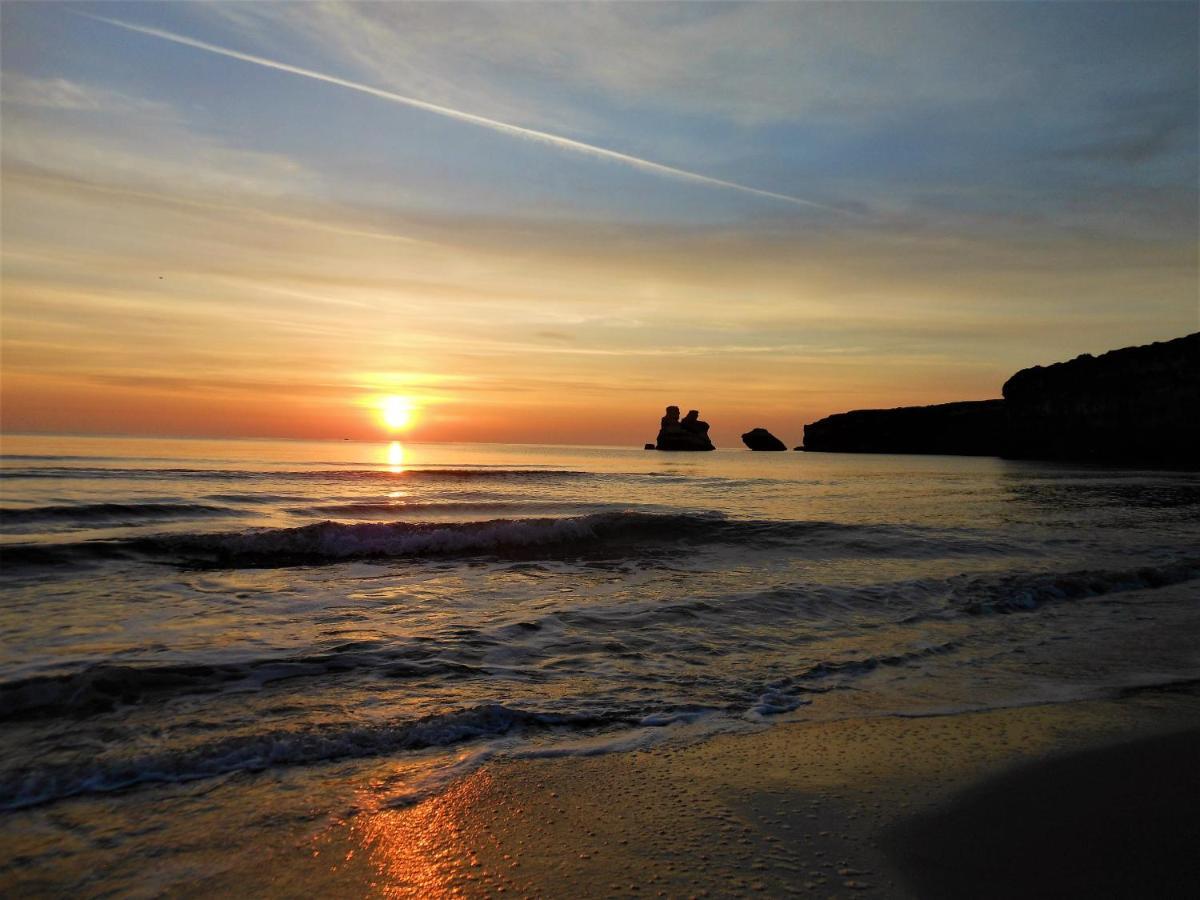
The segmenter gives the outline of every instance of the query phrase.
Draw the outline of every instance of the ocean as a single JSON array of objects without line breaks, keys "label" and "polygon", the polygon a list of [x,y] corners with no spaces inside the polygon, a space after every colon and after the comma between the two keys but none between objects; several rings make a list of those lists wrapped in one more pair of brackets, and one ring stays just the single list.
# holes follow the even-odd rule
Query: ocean
[{"label": "ocean", "polygon": [[959,457],[718,452],[674,454],[615,448],[346,442],[222,441],[10,436],[3,441],[0,598],[0,837],[10,852],[0,866],[0,883],[115,892],[146,888],[147,865],[160,873],[148,892],[188,882],[198,858],[218,866],[220,841],[352,827],[356,816],[421,801],[491,759],[616,753],[803,720],[872,716],[929,716],[1112,696],[1200,679],[1200,478],[1196,474]]}]

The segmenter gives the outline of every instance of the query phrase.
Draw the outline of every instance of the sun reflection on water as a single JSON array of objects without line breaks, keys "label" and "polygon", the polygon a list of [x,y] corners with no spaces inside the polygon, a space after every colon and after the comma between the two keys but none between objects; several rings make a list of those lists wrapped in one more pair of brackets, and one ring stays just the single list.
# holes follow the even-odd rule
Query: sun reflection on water
[{"label": "sun reflection on water", "polygon": [[398,441],[392,441],[387,448],[387,464],[390,472],[394,474],[400,474],[404,472],[404,461],[405,455],[403,445]]},{"label": "sun reflection on water", "polygon": [[352,839],[365,853],[379,880],[371,886],[384,897],[460,898],[470,886],[494,886],[496,876],[483,870],[464,833],[468,816],[490,784],[491,776],[478,771],[443,794],[405,809],[381,809],[361,813],[352,820],[350,831]]}]

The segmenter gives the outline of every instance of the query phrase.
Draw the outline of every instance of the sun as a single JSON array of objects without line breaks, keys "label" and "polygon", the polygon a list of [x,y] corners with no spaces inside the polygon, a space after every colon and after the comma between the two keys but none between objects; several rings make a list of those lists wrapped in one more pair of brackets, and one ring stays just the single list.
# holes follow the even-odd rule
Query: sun
[{"label": "sun", "polygon": [[414,410],[412,401],[406,397],[389,395],[382,398],[380,405],[383,423],[389,430],[396,431],[404,430],[411,424]]}]

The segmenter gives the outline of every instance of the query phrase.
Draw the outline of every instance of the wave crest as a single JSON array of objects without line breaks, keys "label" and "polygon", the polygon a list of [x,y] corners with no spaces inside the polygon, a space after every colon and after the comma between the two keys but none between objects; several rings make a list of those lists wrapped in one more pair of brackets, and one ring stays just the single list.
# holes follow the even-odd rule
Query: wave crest
[{"label": "wave crest", "polygon": [[723,544],[760,549],[791,547],[794,551],[857,556],[923,556],[932,553],[951,555],[1004,553],[1008,545],[961,532],[885,524],[849,524],[815,520],[761,520],[730,518],[718,512],[654,513],[626,509],[568,517],[505,518],[460,522],[319,522],[293,527],[252,529],[238,532],[185,533],[59,544],[11,544],[4,548],[6,567],[50,568],[110,559],[139,558],[192,567],[233,568],[267,568],[379,559],[491,556],[511,559],[598,558],[651,558],[701,544]]},{"label": "wave crest", "polygon": [[639,715],[615,712],[601,715],[543,713],[507,707],[501,704],[487,704],[397,724],[330,727],[308,727],[221,739],[190,749],[149,753],[123,758],[100,759],[11,771],[0,777],[0,809],[10,810],[45,804],[85,793],[104,793],[146,784],[192,781],[242,771],[258,771],[277,766],[305,765],[453,745],[467,741],[499,737],[515,731],[545,731],[558,728],[579,730],[637,723]]},{"label": "wave crest", "polygon": [[271,657],[228,663],[183,663],[175,665],[94,665],[75,672],[60,675],[40,676],[0,683],[0,721],[68,715],[85,716],[108,711],[118,706],[190,694],[212,694],[227,688],[259,687],[278,680],[346,673],[368,668],[389,679],[432,677],[456,678],[480,673],[480,668],[457,661],[430,656],[425,651],[408,648],[384,649],[374,642],[363,641],[332,648],[325,652],[289,657]]},{"label": "wave crest", "polygon": [[128,541],[133,549],[190,563],[240,567],[264,567],[352,560],[457,555],[518,554],[551,547],[559,552],[579,552],[625,542],[711,538],[728,525],[725,517],[713,514],[695,516],[616,512],[565,518],[527,518],[448,523],[397,522],[351,524],[327,521],[289,528],[271,528],[232,533],[169,535]]},{"label": "wave crest", "polygon": [[1003,614],[1031,610],[1051,602],[1076,601],[1118,593],[1168,587],[1200,578],[1200,560],[1190,560],[1164,566],[1121,570],[1086,570],[1067,573],[1013,574],[998,576],[960,576],[952,588],[959,609],[971,615]]}]

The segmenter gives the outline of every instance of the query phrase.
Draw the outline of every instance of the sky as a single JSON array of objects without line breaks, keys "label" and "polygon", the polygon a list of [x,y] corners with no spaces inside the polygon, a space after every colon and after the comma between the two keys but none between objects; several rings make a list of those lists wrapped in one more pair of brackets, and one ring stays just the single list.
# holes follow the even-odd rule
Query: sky
[{"label": "sky", "polygon": [[387,397],[400,398],[407,439],[637,445],[653,439],[665,405],[700,409],[720,447],[757,425],[799,444],[804,423],[841,410],[991,398],[1016,369],[1199,330],[1200,3],[1178,3],[246,3],[4,3],[0,8],[0,168],[3,287],[0,407],[4,432],[382,439]]}]

